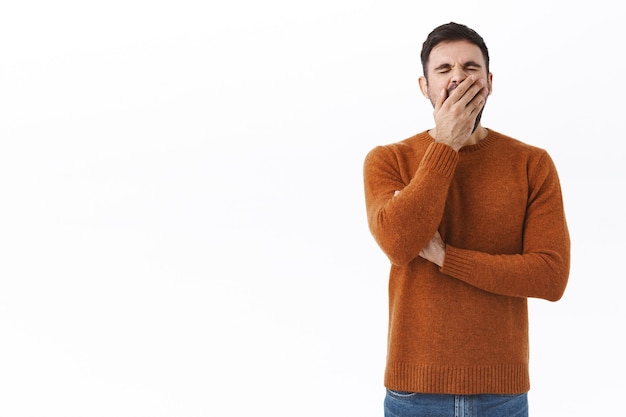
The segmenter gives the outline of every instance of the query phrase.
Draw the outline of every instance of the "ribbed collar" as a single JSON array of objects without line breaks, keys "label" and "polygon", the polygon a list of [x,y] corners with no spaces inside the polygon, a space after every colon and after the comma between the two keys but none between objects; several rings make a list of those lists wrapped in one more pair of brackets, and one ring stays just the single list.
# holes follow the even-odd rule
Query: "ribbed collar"
[{"label": "ribbed collar", "polygon": [[[490,146],[497,141],[497,133],[486,127],[488,133],[486,137],[482,140],[476,144],[464,146],[459,151],[459,153],[470,153],[479,151],[486,148]],[[428,130],[423,132],[426,138],[431,142],[435,142],[434,138],[430,135]]]},{"label": "ribbed collar", "polygon": [[479,151],[488,147],[492,145],[497,140],[497,136],[490,128],[486,128],[488,133],[486,137],[479,142],[475,144],[462,147],[459,151],[463,153],[474,152]]}]

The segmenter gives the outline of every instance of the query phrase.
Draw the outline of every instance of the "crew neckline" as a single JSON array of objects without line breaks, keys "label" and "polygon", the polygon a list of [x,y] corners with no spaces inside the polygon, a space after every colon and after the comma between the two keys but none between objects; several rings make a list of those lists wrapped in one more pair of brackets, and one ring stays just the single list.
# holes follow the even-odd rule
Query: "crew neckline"
[{"label": "crew neckline", "polygon": [[[487,136],[479,142],[475,144],[463,146],[463,147],[459,149],[458,153],[469,153],[478,151],[488,147],[492,145],[497,139],[497,135],[494,134],[494,131],[488,128],[484,128],[487,130]],[[425,132],[428,138],[434,143],[436,143],[436,141],[430,134],[428,129]]]},{"label": "crew neckline", "polygon": [[496,139],[496,135],[494,135],[492,130],[488,128],[484,128],[487,130],[487,136],[476,144],[468,145],[462,147],[458,152],[471,152],[478,151],[487,147],[494,143]]}]

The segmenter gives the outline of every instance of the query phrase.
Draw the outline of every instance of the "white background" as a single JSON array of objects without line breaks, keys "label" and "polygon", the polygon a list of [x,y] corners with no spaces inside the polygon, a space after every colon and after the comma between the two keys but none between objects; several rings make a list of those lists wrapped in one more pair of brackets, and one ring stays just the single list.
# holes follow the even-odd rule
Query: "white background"
[{"label": "white background", "polygon": [[362,189],[362,161],[372,146],[400,140],[432,126],[432,108],[418,91],[419,53],[424,38],[436,26],[453,20],[471,26],[485,38],[492,57],[493,90],[483,117],[483,125],[547,149],[559,168],[572,240],[572,266],[569,287],[559,303],[531,299],[532,417],[617,415],[625,388],[624,343],[623,255],[626,249],[623,192],[624,90],[623,15],[617,2],[449,2],[322,0],[307,2],[273,0],[263,1],[28,1],[6,0],[0,8],[0,416],[276,416],[355,417],[382,416],[382,377],[385,355],[388,262],[367,231]]}]

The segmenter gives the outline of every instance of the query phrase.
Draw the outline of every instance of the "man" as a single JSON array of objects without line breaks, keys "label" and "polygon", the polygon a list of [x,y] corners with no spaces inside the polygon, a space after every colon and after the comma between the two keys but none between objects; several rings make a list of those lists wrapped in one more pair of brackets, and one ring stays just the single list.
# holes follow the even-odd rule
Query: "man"
[{"label": "man", "polygon": [[482,126],[480,120],[486,101],[492,90],[488,50],[481,36],[465,25],[450,23],[435,28],[424,41],[421,58],[424,75],[418,79],[421,92],[433,104],[435,127],[402,141],[374,148],[365,158],[364,171],[365,197],[369,227],[375,239],[390,261],[388,351],[384,382],[387,389],[384,406],[386,417],[420,416],[435,417],[443,416],[518,417],[528,416],[529,352],[527,298],[532,297],[555,301],[561,298],[569,277],[570,243],[557,171],[547,152]]}]

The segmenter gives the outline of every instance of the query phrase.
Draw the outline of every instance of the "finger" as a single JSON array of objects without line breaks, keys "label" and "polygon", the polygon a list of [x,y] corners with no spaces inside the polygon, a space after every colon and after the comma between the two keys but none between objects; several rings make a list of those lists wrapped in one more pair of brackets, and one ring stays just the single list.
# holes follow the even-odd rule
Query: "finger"
[{"label": "finger", "polygon": [[449,101],[455,103],[461,101],[466,94],[475,83],[477,78],[473,75],[471,75],[465,79],[457,85],[456,84],[450,87],[450,88],[447,92],[449,96]]},{"label": "finger", "polygon": [[486,100],[487,95],[487,91],[485,87],[483,89],[479,91],[479,93],[474,96],[471,101],[467,104],[467,108],[470,109],[470,114],[472,114],[479,111],[484,107]]},{"label": "finger", "polygon": [[463,96],[459,100],[459,104],[463,105],[468,106],[475,102],[476,98],[480,99],[482,95],[481,93],[484,89],[483,79],[478,80],[468,88]]},{"label": "finger", "polygon": [[[453,104],[457,104],[461,107],[470,107],[472,106],[481,108],[483,105],[478,104],[482,99],[484,104],[484,99],[488,94],[488,89],[484,86],[485,82],[482,78],[478,80],[473,74],[464,80],[458,87],[452,90],[449,101]],[[470,112],[475,111],[470,108]]]}]

